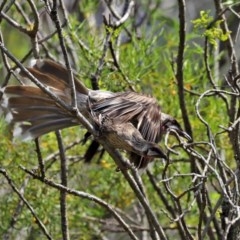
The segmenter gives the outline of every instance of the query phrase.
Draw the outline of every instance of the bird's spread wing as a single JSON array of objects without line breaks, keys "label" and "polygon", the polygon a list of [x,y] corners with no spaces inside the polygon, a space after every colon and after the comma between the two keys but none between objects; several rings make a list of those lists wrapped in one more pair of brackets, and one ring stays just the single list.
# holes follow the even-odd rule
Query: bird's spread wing
[{"label": "bird's spread wing", "polygon": [[144,95],[137,94],[133,92],[128,92],[124,93],[120,93],[92,104],[91,109],[95,112],[109,117],[114,120],[115,123],[122,123],[131,122],[139,131],[144,139],[151,142],[155,142],[159,140],[160,134],[160,127],[161,123],[160,112],[160,108],[155,99]]},{"label": "bird's spread wing", "polygon": [[[123,123],[130,122],[136,127],[141,134],[144,139],[149,142],[157,142],[160,140],[161,132],[161,115],[160,108],[156,100],[150,97],[132,92],[128,92],[124,93],[118,93],[113,95],[115,96],[105,98],[93,103],[91,109],[98,114],[105,115],[113,119],[115,123],[119,124]],[[134,152],[130,152],[130,161],[134,163],[137,168],[143,168],[147,166],[154,158],[141,156]]]}]

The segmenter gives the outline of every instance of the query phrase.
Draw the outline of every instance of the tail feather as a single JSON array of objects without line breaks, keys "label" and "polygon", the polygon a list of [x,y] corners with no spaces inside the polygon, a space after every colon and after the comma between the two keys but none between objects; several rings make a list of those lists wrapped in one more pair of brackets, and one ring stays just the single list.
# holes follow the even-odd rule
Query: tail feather
[{"label": "tail feather", "polygon": [[68,117],[59,119],[59,115],[57,120],[56,118],[40,121],[39,120],[38,124],[32,124],[28,122],[22,122],[16,125],[13,134],[14,137],[19,137],[23,140],[26,140],[33,139],[47,133],[57,130],[77,125],[77,122],[74,121],[73,118]]},{"label": "tail feather", "polygon": [[[25,98],[31,98],[32,102],[35,99],[37,99],[37,101],[41,101],[39,100],[42,99],[42,101],[49,101],[53,102],[53,100],[46,94],[40,89],[36,87],[32,86],[8,86],[3,90],[4,92],[4,96],[8,96],[7,97],[3,97],[5,102],[6,101],[15,98],[13,97],[21,99],[22,97]],[[68,86],[67,88],[66,86],[65,91],[63,91],[57,88],[48,87],[51,92],[52,92],[62,100],[67,103],[70,104],[71,102],[70,90]],[[30,101],[29,104],[31,103]]]},{"label": "tail feather", "polygon": [[[12,97],[8,99],[8,103],[7,103],[9,108],[26,108],[33,109],[36,107],[42,107],[46,108],[51,107],[52,104],[53,106],[53,101],[50,99],[39,97],[29,97],[24,95],[24,98],[20,97]],[[22,94],[21,96],[23,96]]]},{"label": "tail feather", "polygon": [[[54,76],[49,74],[49,75],[43,73],[33,67],[34,68],[27,68],[28,71],[36,78],[42,83],[49,87],[51,87],[59,89],[64,91],[67,87],[68,90],[68,86],[67,82],[63,81],[62,79],[58,79]],[[20,74],[23,77],[27,77],[24,72],[21,71]]]},{"label": "tail feather", "polygon": [[20,96],[20,95],[24,96],[35,97],[41,97],[46,98],[47,95],[42,91],[38,88],[33,86],[27,86],[27,89],[25,86],[21,86],[15,85],[13,86],[7,86],[3,91],[5,95],[8,95],[8,97],[16,96]]},{"label": "tail feather", "polygon": [[[52,131],[76,125],[78,125],[77,120],[70,113],[66,111],[57,104],[46,94],[42,92],[39,88],[31,86],[9,86],[4,89],[4,93],[1,105],[3,110],[5,113],[7,121],[14,125],[14,129],[13,133],[14,137],[21,137],[22,140],[26,140],[35,138]],[[66,84],[65,94],[62,93],[62,91],[56,88],[52,88],[54,93],[65,102],[70,103],[71,99],[69,92]],[[40,79],[50,79],[50,78],[45,76]],[[49,85],[53,86],[54,80]],[[64,82],[62,86],[65,84]]]},{"label": "tail feather", "polygon": [[[69,87],[69,73],[67,69],[63,66],[57,63],[47,59],[43,59],[45,60],[37,60],[35,64],[34,64],[32,68],[27,68],[33,75],[43,83],[44,83],[49,86],[56,87],[59,89],[63,89],[64,91],[64,87],[70,88]],[[82,84],[74,75],[74,79],[76,90],[79,93],[87,95],[89,91],[85,86],[86,85]],[[26,77],[25,72],[24,74],[21,70],[20,74],[24,77]]]},{"label": "tail feather", "polygon": [[65,113],[66,112],[59,111],[59,109],[55,107],[50,108],[49,107],[47,111],[40,107],[38,108],[33,110],[32,108],[28,108],[24,109],[20,108],[16,108],[11,111],[12,117],[11,123],[12,122],[18,122],[25,121],[29,122],[33,124],[38,124],[38,121],[48,121],[51,119],[59,119],[59,117],[65,117],[70,116]]}]

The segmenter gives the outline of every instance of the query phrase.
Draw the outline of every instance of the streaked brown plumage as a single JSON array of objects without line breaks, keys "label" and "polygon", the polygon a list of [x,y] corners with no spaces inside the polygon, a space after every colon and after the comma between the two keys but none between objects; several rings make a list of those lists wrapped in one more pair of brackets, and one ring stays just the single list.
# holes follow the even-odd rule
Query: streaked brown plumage
[{"label": "streaked brown plumage", "polygon": [[[75,83],[78,107],[81,113],[92,123],[98,125],[101,130],[111,143],[113,147],[125,150],[130,153],[130,159],[137,168],[143,168],[156,157],[165,158],[167,157],[156,143],[160,141],[162,135],[172,128],[185,138],[190,138],[181,128],[177,121],[170,116],[160,111],[160,107],[155,99],[135,92],[115,93],[100,90],[96,91],[87,89],[82,83],[75,78]],[[51,131],[80,124],[75,116],[61,107],[38,87],[25,85],[23,86],[8,86],[2,91],[4,92],[1,106],[5,113],[7,121],[16,125],[14,135],[27,139],[35,138]],[[42,83],[59,98],[69,105],[71,104],[71,91],[68,81],[68,71],[61,65],[49,60],[38,61],[33,67],[27,69]],[[20,72],[23,77],[27,76]],[[98,144],[94,143],[96,147],[97,150]]]}]

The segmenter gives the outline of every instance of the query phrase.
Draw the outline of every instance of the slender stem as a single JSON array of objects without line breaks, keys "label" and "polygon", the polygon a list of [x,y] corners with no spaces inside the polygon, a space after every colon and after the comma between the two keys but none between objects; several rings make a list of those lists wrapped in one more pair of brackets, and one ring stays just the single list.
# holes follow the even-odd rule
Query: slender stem
[{"label": "slender stem", "polygon": [[17,188],[14,183],[10,177],[7,173],[5,169],[0,168],[0,172],[7,180],[9,184],[12,188],[13,190],[24,203],[33,216],[36,221],[36,222],[44,234],[47,238],[47,239],[52,240],[52,238],[45,226],[42,222],[37,215],[35,211],[28,201],[27,200]]},{"label": "slender stem", "polygon": [[[67,213],[67,203],[66,198],[67,194],[65,190],[60,190],[60,197],[61,221],[62,239],[64,240],[68,240],[70,239],[69,234],[68,224]],[[60,154],[60,162],[61,168],[60,172],[61,176],[61,184],[66,187],[67,187],[68,180],[67,179],[67,161],[61,135],[59,130],[55,132],[57,139],[59,152]]]}]

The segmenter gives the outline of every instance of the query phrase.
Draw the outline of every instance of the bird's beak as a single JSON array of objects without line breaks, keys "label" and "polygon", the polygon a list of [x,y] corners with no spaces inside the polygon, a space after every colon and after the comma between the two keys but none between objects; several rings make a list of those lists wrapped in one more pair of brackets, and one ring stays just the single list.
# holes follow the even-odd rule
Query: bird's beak
[{"label": "bird's beak", "polygon": [[180,131],[178,132],[181,137],[183,137],[189,141],[192,141],[192,139],[188,133],[182,130],[183,131]]},{"label": "bird's beak", "polygon": [[192,141],[192,139],[189,134],[180,128],[176,126],[171,126],[169,130],[170,130],[171,133],[171,131],[175,132],[180,136],[188,140],[188,141]]}]

